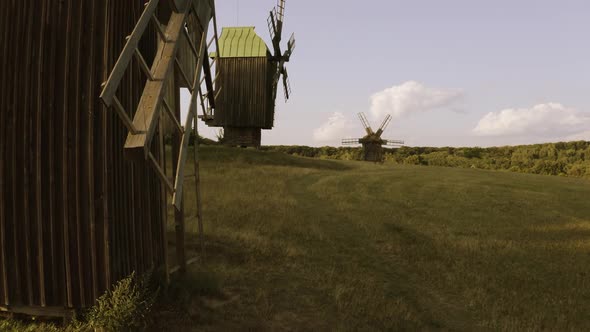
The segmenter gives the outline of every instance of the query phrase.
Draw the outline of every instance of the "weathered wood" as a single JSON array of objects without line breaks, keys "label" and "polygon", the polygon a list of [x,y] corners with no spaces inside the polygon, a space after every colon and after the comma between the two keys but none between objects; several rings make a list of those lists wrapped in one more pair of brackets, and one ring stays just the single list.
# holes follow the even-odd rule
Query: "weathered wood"
[{"label": "weathered wood", "polygon": [[168,40],[155,56],[155,60],[151,70],[155,79],[146,83],[143,93],[133,120],[133,126],[140,132],[136,134],[130,133],[127,137],[125,144],[125,152],[129,159],[146,159],[155,130],[158,118],[158,110],[164,95],[165,81],[173,67],[179,42],[177,42],[181,36],[181,30],[184,29],[184,23],[186,20],[187,12],[183,13],[172,13],[171,17],[166,29],[166,34]]},{"label": "weathered wood", "polygon": [[[12,260],[13,264],[8,264],[13,266],[14,270],[14,274],[13,279],[16,286],[14,297],[16,301],[24,301],[22,284],[23,282],[23,269],[21,265],[21,259],[24,253],[19,249],[19,244],[22,240],[19,235],[19,231],[15,224],[17,220],[23,220],[19,213],[19,202],[17,197],[18,179],[18,171],[17,152],[19,144],[17,133],[19,131],[18,126],[17,105],[18,93],[17,89],[12,89],[11,94],[11,99],[8,104],[11,111],[11,115],[9,127],[12,132],[9,148],[12,147],[12,152],[10,156],[11,164],[11,173],[12,185],[11,189],[12,193],[11,197],[12,227],[11,249],[14,250]],[[11,33],[12,39],[11,43],[15,43],[22,39],[22,35],[17,29],[18,25],[23,24],[22,11],[23,8],[19,8],[17,14],[16,26],[12,27],[15,31]],[[22,58],[18,53],[18,48],[10,48],[13,53],[14,66],[22,66],[19,62]],[[12,82],[13,86],[19,86],[18,73],[12,73]]]},{"label": "weathered wood", "polygon": [[93,126],[96,118],[94,113],[95,109],[93,104],[96,96],[96,91],[93,87],[97,75],[96,69],[92,67],[96,60],[96,47],[97,41],[101,36],[97,35],[97,22],[99,18],[93,13],[98,13],[98,2],[93,2],[87,14],[91,17],[89,23],[89,30],[90,38],[88,39],[89,51],[90,74],[88,75],[86,84],[89,91],[89,95],[85,105],[85,107],[89,110],[86,124],[87,142],[86,148],[87,168],[87,203],[89,212],[87,215],[89,225],[90,249],[90,265],[92,282],[91,294],[90,298],[94,299],[100,296],[98,276],[98,253],[96,217],[94,211],[96,211],[95,200],[95,177],[91,175],[95,174],[94,165],[94,130]]},{"label": "weathered wood", "polygon": [[119,86],[127,68],[143,35],[155,12],[158,6],[159,0],[150,0],[142,14],[118,59],[100,96],[101,100],[108,106],[111,106],[115,93]]},{"label": "weathered wood", "polygon": [[150,152],[149,155],[149,160],[153,167],[163,183],[164,183],[169,191],[172,192],[174,191],[173,185],[167,177],[164,170],[160,165],[156,157]]},{"label": "weathered wood", "polygon": [[[265,57],[255,58],[218,58],[216,62],[216,72],[219,76],[215,84],[216,88],[223,87],[223,90],[215,100],[215,116],[212,121],[208,121],[206,125],[217,127],[235,127],[272,129],[274,122],[274,116],[275,104],[270,95],[274,73],[276,72],[276,66]],[[234,77],[240,77],[239,81]]]},{"label": "weathered wood", "polygon": [[[67,144],[68,140],[68,112],[67,105],[69,93],[68,88],[64,86],[63,93],[63,101],[64,105],[62,121],[62,169],[62,184],[63,196],[62,200],[63,236],[63,243],[65,266],[65,278],[67,302],[67,307],[73,307],[74,301],[72,291],[72,270],[70,261],[69,220],[69,210],[68,189],[69,185],[68,180],[69,175],[68,170],[68,148]],[[65,61],[63,77],[68,77],[70,54],[66,49],[65,54]],[[68,15],[66,31],[72,31],[72,25],[73,15]],[[68,13],[71,13],[74,0],[68,0]],[[66,34],[66,47],[70,46],[71,34]]]},{"label": "weathered wood", "polygon": [[[182,272],[186,270],[185,238],[184,201],[181,197],[180,203],[174,210],[176,242],[175,240],[176,263],[179,265]],[[173,165],[179,164],[181,156],[180,157],[182,146],[181,133],[175,133],[172,137],[172,159]],[[174,103],[175,107],[174,112],[176,117],[180,119],[180,90],[176,88],[174,90]],[[174,78],[175,86],[178,87],[180,84],[179,74],[175,72]],[[178,177],[178,169],[173,169],[173,176]]]},{"label": "weathered wood", "polygon": [[[98,149],[99,160],[97,173],[98,177],[97,185],[99,186],[97,193],[102,200],[97,214],[102,222],[102,227],[98,227],[102,230],[103,249],[99,251],[102,255],[104,260],[103,271],[103,290],[107,290],[113,281],[110,255],[111,243],[111,234],[110,230],[111,218],[111,211],[109,202],[113,196],[110,190],[110,174],[108,153],[109,135],[110,129],[108,125],[109,121],[109,116],[107,108],[104,104],[98,107],[99,112],[98,127],[97,133],[101,138],[97,140],[100,145]],[[108,77],[111,64],[112,51],[105,46],[109,43],[108,34],[104,28],[101,31],[101,36],[103,41],[101,45],[103,50],[100,72],[102,81]],[[106,28],[109,24],[109,10],[104,5],[103,19],[102,26]]]},{"label": "weathered wood", "polygon": [[[161,195],[161,222],[160,220],[161,228],[160,240],[162,244],[163,268],[166,284],[168,284],[170,280],[169,269],[168,255],[167,232],[167,194],[166,190],[162,187],[160,195]],[[159,130],[158,134],[159,144],[160,167],[164,170],[164,176],[168,177],[167,176],[166,171],[166,154],[164,140],[164,125],[162,121],[160,121],[159,126]]]},{"label": "weathered wood", "polygon": [[[214,91],[213,80],[211,79],[212,75],[211,70],[211,64],[209,61],[209,57],[206,57],[204,60],[203,66],[205,82],[207,90],[207,91],[212,92]],[[211,108],[215,108],[215,100],[216,96],[211,93],[210,92],[207,96],[209,103],[209,104]],[[205,50],[206,54],[208,54],[208,49]]]},{"label": "weathered wood", "polygon": [[[43,113],[43,107],[40,95],[36,94],[35,100],[36,104],[34,108],[36,111],[36,124],[35,128],[36,136],[35,148],[36,146],[35,163],[36,196],[35,197],[36,205],[35,209],[37,222],[37,256],[38,272],[39,294],[39,301],[42,307],[47,305],[46,296],[44,251],[43,208],[43,194],[43,179],[42,175],[43,163],[42,151]],[[39,57],[37,60],[37,75],[36,79],[37,83],[35,87],[36,91],[42,91],[43,55],[44,49],[42,48],[44,37],[42,26],[39,30],[39,40],[38,45],[40,49]],[[41,18],[44,18],[47,7],[46,3],[41,4]],[[51,219],[51,213],[49,213],[48,218]]]},{"label": "weathered wood", "polygon": [[[208,28],[206,25],[201,33],[199,50],[200,54],[194,77],[192,93],[189,108],[184,128],[185,131],[182,140],[179,159],[177,163],[176,177],[174,189],[173,204],[178,210],[181,204],[184,179],[184,166],[186,162],[188,144],[190,139],[191,128],[194,118],[198,117],[196,113],[198,89],[197,85],[200,80],[200,76],[202,71],[204,59],[207,55],[205,46]],[[208,14],[209,16],[211,14],[210,10]]]},{"label": "weathered wood", "polygon": [[[73,183],[71,187],[72,198],[73,202],[71,214],[72,218],[72,226],[76,229],[73,235],[74,258],[73,263],[77,267],[74,271],[78,289],[77,290],[80,306],[87,306],[84,279],[84,266],[83,243],[81,207],[80,186],[82,171],[79,166],[80,155],[81,135],[80,120],[81,116],[80,112],[75,111],[79,106],[81,97],[79,93],[72,93],[72,106],[71,104],[73,116],[71,118],[70,132],[73,133],[75,145],[70,147],[71,151],[70,155],[71,159],[69,162],[73,169],[74,177],[70,173],[70,178]],[[83,16],[82,12],[84,3],[79,1],[76,5],[75,16],[76,20],[73,28],[77,33],[73,41],[73,71],[69,74],[74,77],[71,82],[75,87],[80,86],[80,71],[75,69],[81,68],[82,60],[80,56],[82,51],[83,35]]]},{"label": "weathered wood", "polygon": [[32,316],[37,317],[48,317],[73,318],[75,314],[75,310],[63,308],[64,307],[50,307],[28,306],[0,306],[0,311],[10,312],[16,314],[20,314]]},{"label": "weathered wood", "polygon": [[138,49],[136,49],[134,54],[140,66],[140,67],[149,80],[154,80],[154,76],[153,76],[149,67],[145,59],[141,53]]},{"label": "weathered wood", "polygon": [[196,213],[199,232],[199,240],[201,252],[201,256],[204,261],[205,256],[204,229],[202,215],[202,203],[200,177],[199,149],[199,142],[198,121],[196,117],[194,120],[194,132],[195,136],[193,157],[194,161],[195,182],[196,202],[196,207],[197,211]]},{"label": "weathered wood", "polygon": [[[34,298],[33,291],[33,283],[32,279],[33,269],[32,245],[31,236],[32,221],[30,215],[29,195],[30,193],[30,179],[29,146],[32,135],[28,132],[31,118],[29,100],[29,87],[30,75],[24,75],[22,85],[24,97],[23,109],[21,113],[22,118],[21,122],[23,135],[21,161],[23,166],[22,171],[23,176],[22,180],[22,221],[25,225],[24,240],[25,265],[24,269],[27,288],[27,297],[29,302],[32,302]],[[31,24],[26,24],[27,28],[23,36],[25,41],[21,51],[25,52],[21,61],[25,68],[30,68],[30,58],[25,55],[30,52],[32,36],[31,29]],[[27,20],[31,20],[31,13],[32,3],[25,6],[25,13]]]},{"label": "weathered wood", "polygon": [[[6,190],[7,182],[5,176],[5,155],[7,138],[6,135],[7,131],[6,126],[6,111],[0,113],[0,248],[7,248],[6,241],[7,230],[6,225],[6,208],[4,191]],[[0,305],[4,305],[8,304],[9,295],[8,286],[7,255],[5,250],[0,249],[0,284],[1,288],[0,295]],[[9,20],[7,16],[9,13],[8,7],[9,3],[5,1],[0,3],[0,45],[3,45],[8,39],[9,26],[8,25]],[[7,70],[5,66],[1,62],[0,71],[0,77],[5,78],[0,81],[0,106],[5,107],[6,93],[7,89],[5,86],[7,80],[5,74]],[[8,47],[5,47],[0,53],[6,60]]]},{"label": "weathered wood", "polygon": [[181,125],[176,117],[173,112],[171,108],[166,100],[163,101],[163,106],[167,114],[170,121],[172,121],[172,122],[176,128],[179,134],[182,134],[183,130],[182,126]]},{"label": "weathered wood", "polygon": [[[109,112],[99,97],[101,86],[113,68],[124,46],[124,37],[133,29],[144,10],[143,0],[120,1],[98,0],[83,2],[71,0],[0,1],[0,88],[0,303],[7,314],[19,314],[59,316],[73,308],[80,309],[88,308],[107,289],[134,270],[141,273],[152,267],[167,269],[166,252],[166,203],[163,184],[145,160],[135,163],[127,162],[123,153],[127,130],[114,112]],[[121,77],[117,95],[123,113],[133,119],[146,84],[140,63],[134,62]],[[146,63],[152,63],[157,51],[157,34],[150,29],[137,45]],[[164,165],[163,136],[158,138],[149,151],[160,168]]]}]

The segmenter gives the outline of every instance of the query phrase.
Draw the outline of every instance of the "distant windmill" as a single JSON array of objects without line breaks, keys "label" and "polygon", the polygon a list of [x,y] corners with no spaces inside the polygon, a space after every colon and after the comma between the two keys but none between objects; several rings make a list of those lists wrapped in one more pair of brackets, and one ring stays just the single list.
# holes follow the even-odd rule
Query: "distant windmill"
[{"label": "distant windmill", "polygon": [[282,75],[282,82],[286,102],[289,98],[291,90],[285,63],[289,61],[295,48],[295,39],[293,34],[288,42],[286,51],[282,52],[281,47],[285,8],[285,0],[280,0],[276,8],[271,11],[268,20],[268,25],[272,42],[272,52],[256,32],[254,27],[224,27],[219,42],[220,46],[219,54],[211,54],[217,63],[218,67],[216,87],[219,87],[219,95],[215,96],[215,111],[202,117],[208,126],[215,127],[224,127],[224,144],[236,146],[261,146],[261,129],[271,129],[274,125],[275,102],[277,94],[277,89]]},{"label": "distant windmill", "polygon": [[390,146],[399,146],[404,144],[404,141],[398,140],[385,140],[380,137],[391,120],[391,115],[387,115],[377,132],[373,132],[364,113],[358,113],[359,118],[367,133],[367,135],[362,138],[354,139],[342,139],[342,145],[351,145],[362,144],[363,148],[363,156],[365,161],[383,162],[383,145]]}]

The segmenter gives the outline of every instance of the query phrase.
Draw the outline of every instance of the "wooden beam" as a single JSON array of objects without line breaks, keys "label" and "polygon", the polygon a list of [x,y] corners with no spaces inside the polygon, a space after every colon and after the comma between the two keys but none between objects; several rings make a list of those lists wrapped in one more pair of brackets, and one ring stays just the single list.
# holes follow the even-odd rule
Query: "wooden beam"
[{"label": "wooden beam", "polygon": [[[91,260],[90,264],[92,279],[91,303],[100,296],[98,281],[99,276],[98,265],[98,255],[96,217],[95,213],[96,209],[95,202],[95,181],[94,154],[95,150],[94,137],[94,122],[96,118],[94,114],[96,110],[95,103],[96,98],[95,89],[90,89],[90,98],[88,98],[87,105],[88,110],[92,110],[89,114],[87,120],[87,145],[86,158],[88,159],[87,170],[88,178],[86,179],[88,195],[87,198],[89,231],[90,241],[90,254]],[[96,42],[100,36],[96,33],[100,28],[100,18],[97,14],[99,4],[94,0],[91,10],[87,13],[91,18],[89,23],[90,35],[91,35],[89,52],[90,56],[89,65],[93,66],[98,55],[96,51]],[[93,85],[96,80],[96,72],[93,68],[87,83],[89,87]]]},{"label": "wooden beam", "polygon": [[194,147],[194,170],[195,176],[196,206],[197,211],[196,213],[198,225],[199,235],[199,241],[201,249],[201,256],[203,260],[205,256],[204,237],[204,230],[202,216],[202,202],[200,182],[200,174],[199,151],[199,144],[198,139],[199,135],[198,128],[198,121],[196,117],[194,120],[194,132],[195,136]]},{"label": "wooden beam", "polygon": [[[177,209],[180,207],[182,199],[182,193],[184,178],[184,165],[185,165],[190,137],[193,118],[197,116],[196,105],[199,88],[197,85],[200,80],[200,76],[203,68],[204,59],[207,55],[205,46],[208,28],[206,25],[203,31],[202,30],[199,50],[200,54],[194,77],[193,86],[189,110],[185,124],[184,130],[185,130],[182,140],[176,175],[174,196],[173,197],[173,204]],[[207,15],[211,15],[211,9],[209,6],[209,11]]]},{"label": "wooden beam", "polygon": [[[167,193],[165,188],[161,185],[161,199],[160,197],[161,205],[161,232],[163,251],[163,262],[165,277],[166,284],[169,284],[170,280],[169,269],[168,255],[167,232]],[[160,167],[164,170],[164,174],[166,177],[166,155],[164,137],[164,125],[161,120],[159,123],[159,128],[158,132],[160,160]]]},{"label": "wooden beam", "polygon": [[54,306],[52,307],[28,306],[0,306],[0,312],[9,312],[15,314],[21,314],[30,316],[41,317],[54,317],[73,318],[75,315],[75,310],[67,308]]},{"label": "wooden beam", "polygon": [[111,106],[116,92],[133,56],[146,29],[158,6],[159,0],[151,0],[147,5],[136,25],[117,61],[110,75],[100,96],[100,98],[107,107]]},{"label": "wooden beam", "polygon": [[[61,136],[61,175],[61,187],[63,191],[62,202],[62,214],[63,222],[62,226],[63,238],[64,271],[65,277],[65,295],[67,306],[72,307],[74,303],[72,283],[72,266],[70,257],[69,214],[70,199],[68,191],[69,178],[70,172],[68,158],[68,132],[64,129],[68,127],[68,112],[67,105],[69,98],[69,89],[65,88],[65,83],[62,83],[64,87],[63,90],[63,97],[62,126],[63,132]],[[63,77],[68,77],[70,65],[70,56],[68,52],[65,52],[65,62],[63,68]],[[67,25],[67,31],[71,31],[73,16],[68,14]],[[73,0],[68,0],[68,12],[72,12]],[[70,45],[72,37],[69,33],[66,36],[66,45]]]},{"label": "wooden beam", "polygon": [[150,145],[157,126],[158,118],[158,110],[164,96],[166,81],[175,61],[182,29],[184,29],[184,25],[188,11],[181,13],[172,12],[166,31],[168,41],[160,48],[155,56],[155,60],[151,70],[155,80],[147,82],[143,91],[133,122],[133,126],[138,132],[137,134],[129,133],[125,145],[125,152],[127,157],[131,159],[147,159]]},{"label": "wooden beam", "polygon": [[[177,263],[183,273],[186,269],[185,240],[185,230],[184,207],[183,201],[181,200],[179,205],[174,209],[176,241],[175,246]],[[180,116],[180,79],[177,71],[175,71],[174,80],[172,84],[174,84],[174,108],[175,116],[179,118]],[[172,140],[173,165],[180,163],[181,137],[181,133],[175,133]],[[173,175],[178,178],[178,170],[173,168]]]},{"label": "wooden beam", "polygon": [[214,89],[211,70],[211,64],[209,61],[208,53],[208,49],[205,50],[207,51],[205,51],[207,55],[204,60],[204,64],[203,68],[204,72],[204,76],[207,90],[208,91],[207,96],[209,103],[210,107],[215,108],[215,98],[214,93],[210,93],[215,90]]}]

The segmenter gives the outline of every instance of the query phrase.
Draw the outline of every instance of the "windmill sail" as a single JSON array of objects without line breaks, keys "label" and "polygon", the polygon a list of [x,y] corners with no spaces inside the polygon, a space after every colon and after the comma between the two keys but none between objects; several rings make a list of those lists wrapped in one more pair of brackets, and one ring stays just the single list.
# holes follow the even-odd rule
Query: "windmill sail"
[{"label": "windmill sail", "polygon": [[284,89],[285,101],[287,101],[288,100],[291,93],[291,89],[290,82],[288,78],[288,75],[286,67],[283,74],[283,85]]},{"label": "windmill sail", "polygon": [[355,145],[360,144],[360,140],[362,139],[356,138],[349,138],[347,139],[342,139],[342,144],[345,145]]},{"label": "windmill sail", "polygon": [[280,43],[282,39],[282,31],[284,22],[285,8],[285,0],[280,0],[275,8],[273,8],[270,12],[268,20],[268,26],[273,46],[273,53],[271,57],[273,60],[278,62],[277,67],[277,71],[274,77],[272,88],[272,96],[274,101],[276,99],[277,91],[281,75],[283,75],[283,85],[286,102],[288,100],[292,91],[288,79],[287,71],[284,63],[289,61],[295,47],[295,39],[293,33],[287,44],[287,50],[283,53],[281,49]]},{"label": "windmill sail", "polygon": [[358,116],[362,124],[368,135],[372,135],[374,133],[370,126],[368,121],[366,118],[365,114],[361,112],[362,113],[358,113]]},{"label": "windmill sail", "polygon": [[377,132],[377,136],[379,136],[380,137],[383,132],[386,128],[391,120],[392,116],[388,114],[380,127]]},{"label": "windmill sail", "polygon": [[386,139],[388,140],[383,140],[384,144],[384,145],[391,146],[400,146],[404,144],[405,144],[403,140],[392,140]]},{"label": "windmill sail", "polygon": [[288,59],[289,59],[293,52],[296,46],[295,38],[295,34],[293,32],[287,44],[288,49],[287,50],[285,53],[285,57]]}]

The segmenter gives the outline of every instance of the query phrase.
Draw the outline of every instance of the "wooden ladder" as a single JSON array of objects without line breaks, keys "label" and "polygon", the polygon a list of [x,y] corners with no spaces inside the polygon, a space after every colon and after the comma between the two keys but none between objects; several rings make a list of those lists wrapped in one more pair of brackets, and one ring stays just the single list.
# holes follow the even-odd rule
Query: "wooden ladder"
[{"label": "wooden ladder", "polygon": [[[187,151],[190,135],[197,118],[197,98],[200,99],[204,114],[211,116],[215,98],[220,90],[214,91],[215,80],[210,73],[213,63],[209,62],[208,49],[214,41],[218,47],[218,41],[214,2],[210,0],[189,0],[184,9],[172,12],[168,22],[164,28],[155,15],[160,0],[149,0],[131,35],[127,37],[127,42],[108,79],[104,84],[100,98],[108,108],[112,107],[116,112],[129,131],[124,147],[125,155],[131,159],[143,158],[150,161],[156,172],[168,190],[173,196],[173,205],[179,209],[182,193],[182,188]],[[161,117],[161,109],[170,118],[181,135],[182,139],[179,162],[176,166],[176,178],[171,182],[151,151],[151,145]],[[131,119],[117,97],[116,94],[123,76],[130,66],[132,58],[136,59],[146,76],[147,80],[133,119]],[[164,96],[175,67],[191,93],[191,100],[188,115],[183,128]],[[138,47],[139,43],[151,21],[154,25],[162,43],[158,49],[150,69]],[[184,38],[193,55],[197,64],[191,83],[188,75],[183,69],[177,56],[181,38]],[[210,42],[206,41],[211,19],[213,20],[214,32]],[[201,86],[204,82],[207,92],[203,95]]]},{"label": "wooden ladder", "polygon": [[[205,117],[212,117],[214,113],[215,100],[221,90],[215,90],[216,77],[212,77],[212,68],[215,62],[209,62],[208,50],[215,41],[215,48],[219,51],[219,45],[214,0],[177,0],[166,25],[162,25],[155,14],[161,0],[149,0],[133,31],[127,38],[126,43],[108,79],[103,85],[103,90],[100,97],[105,106],[114,110],[129,131],[124,146],[124,153],[130,159],[145,159],[150,164],[172,198],[172,203],[181,219],[181,227],[177,218],[177,240],[180,233],[184,237],[184,223],[182,214],[183,188],[189,141],[193,129],[195,137],[194,151],[197,216],[201,241],[201,247],[203,251],[203,231],[201,211],[201,197],[199,177],[197,112],[199,99]],[[179,154],[176,166],[175,178],[169,179],[166,173],[163,155],[158,161],[151,148],[157,128],[161,127],[162,113],[166,114],[174,125],[181,139]],[[134,57],[147,78],[144,88],[132,120],[116,95],[123,77],[130,66]],[[164,97],[167,91],[167,84],[174,84],[174,69],[191,94],[189,110],[184,126]],[[149,66],[138,48],[140,42],[151,22],[154,26],[161,43],[156,52],[153,63]],[[192,63],[196,64],[194,72],[186,72],[178,56],[181,45],[190,49]],[[186,260],[184,256],[184,240],[179,239],[183,243],[177,243],[180,271],[186,268]],[[211,40],[207,42],[210,23],[214,26]],[[159,141],[163,143],[162,130],[159,130]],[[160,154],[166,153],[161,145]]]}]

